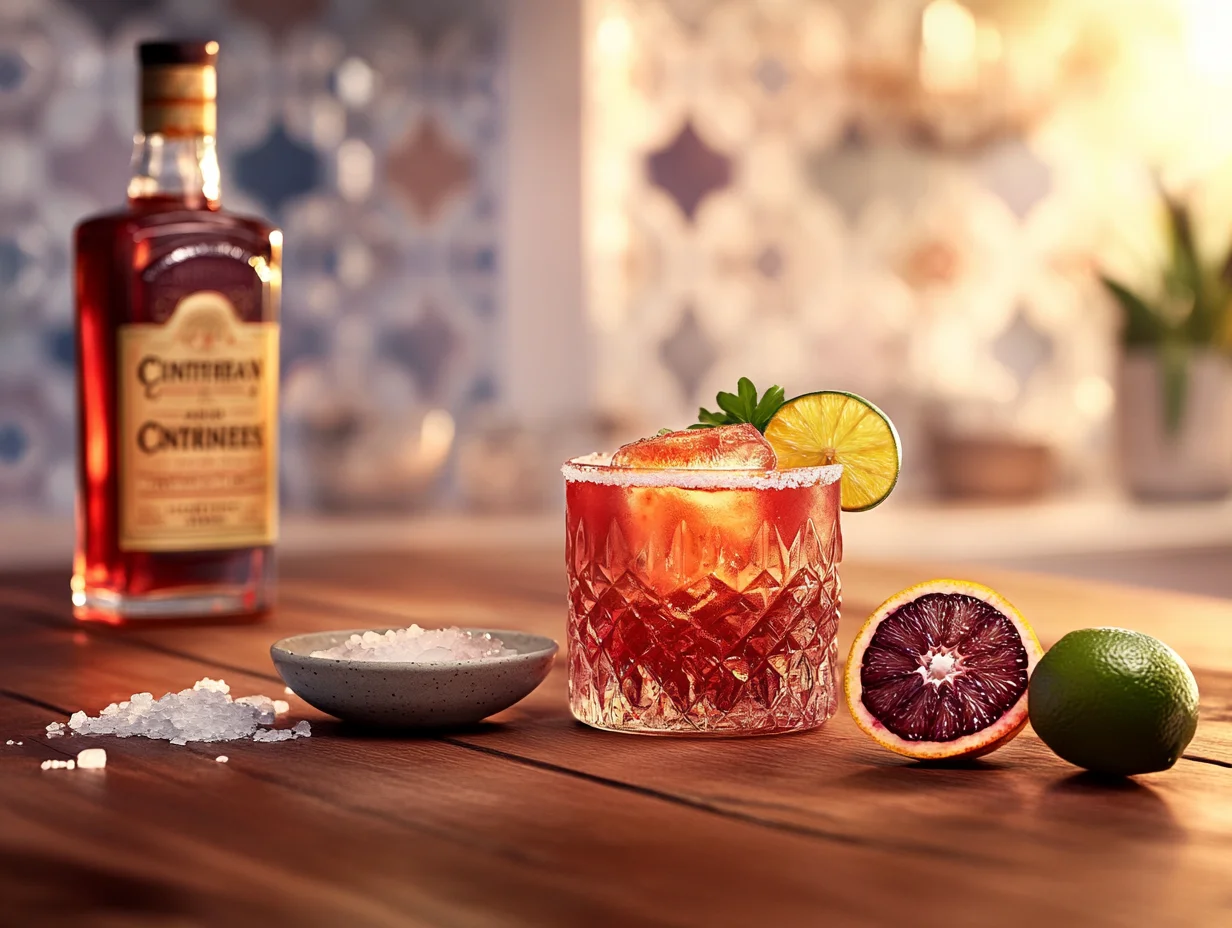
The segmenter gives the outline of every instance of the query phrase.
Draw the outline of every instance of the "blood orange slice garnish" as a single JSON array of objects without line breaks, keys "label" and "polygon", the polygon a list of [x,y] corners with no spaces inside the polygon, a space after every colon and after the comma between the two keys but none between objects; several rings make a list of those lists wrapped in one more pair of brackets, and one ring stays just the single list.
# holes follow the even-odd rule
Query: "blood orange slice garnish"
[{"label": "blood orange slice garnish", "polygon": [[1027,722],[1027,680],[1043,653],[1034,633],[1019,611],[995,591],[976,583],[958,580],[935,580],[904,590],[878,608],[857,635],[846,666],[845,690],[849,707],[859,727],[886,748],[909,757],[931,760],[977,756],[994,750],[1011,740]]},{"label": "blood orange slice garnish", "polygon": [[623,446],[613,455],[612,464],[619,467],[657,469],[672,468],[719,470],[773,470],[776,465],[775,452],[756,427],[748,423],[710,428],[670,432],[657,437],[640,440]]}]

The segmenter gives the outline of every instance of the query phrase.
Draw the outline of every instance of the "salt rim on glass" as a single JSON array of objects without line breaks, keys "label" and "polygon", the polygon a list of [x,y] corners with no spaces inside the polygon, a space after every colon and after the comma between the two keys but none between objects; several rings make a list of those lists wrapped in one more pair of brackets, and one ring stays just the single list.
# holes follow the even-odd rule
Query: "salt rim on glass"
[{"label": "salt rim on glass", "polygon": [[612,454],[599,452],[571,459],[563,464],[561,470],[567,481],[640,488],[717,489],[744,489],[775,490],[828,485],[838,481],[842,474],[842,465],[827,465],[776,470],[713,470],[678,468],[630,468],[611,465]]}]

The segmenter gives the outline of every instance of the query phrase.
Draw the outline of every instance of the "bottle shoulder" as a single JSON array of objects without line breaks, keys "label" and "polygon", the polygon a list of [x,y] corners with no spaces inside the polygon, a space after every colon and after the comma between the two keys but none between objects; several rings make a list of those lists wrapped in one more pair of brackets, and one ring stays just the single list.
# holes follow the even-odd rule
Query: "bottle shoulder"
[{"label": "bottle shoulder", "polygon": [[231,233],[266,241],[279,227],[265,219],[223,209],[216,210],[175,208],[157,209],[122,208],[85,217],[76,227],[76,236],[79,241],[101,237],[114,238],[139,238],[162,233],[180,235],[194,232],[223,235]]}]

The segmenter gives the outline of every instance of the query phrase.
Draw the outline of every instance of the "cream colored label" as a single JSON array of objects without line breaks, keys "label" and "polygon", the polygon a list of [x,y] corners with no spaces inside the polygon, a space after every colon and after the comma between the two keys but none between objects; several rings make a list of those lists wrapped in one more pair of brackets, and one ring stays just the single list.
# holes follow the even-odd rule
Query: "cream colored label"
[{"label": "cream colored label", "polygon": [[200,290],[181,299],[165,325],[135,324],[121,326],[118,333],[118,405],[120,420],[119,547],[127,551],[182,551],[267,545],[276,541],[277,503],[276,499],[278,343],[278,323],[242,323],[224,294]]}]

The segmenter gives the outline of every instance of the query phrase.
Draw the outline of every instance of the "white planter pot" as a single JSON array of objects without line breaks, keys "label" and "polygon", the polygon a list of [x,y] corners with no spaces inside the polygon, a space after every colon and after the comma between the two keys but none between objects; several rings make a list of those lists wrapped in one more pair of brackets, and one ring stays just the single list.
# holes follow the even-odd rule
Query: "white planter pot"
[{"label": "white planter pot", "polygon": [[1118,436],[1121,466],[1129,490],[1139,497],[1157,499],[1194,499],[1222,497],[1232,490],[1232,366],[1227,357],[1208,350],[1193,350],[1188,363],[1189,380],[1179,428],[1174,432],[1168,431],[1165,413],[1164,387],[1158,354],[1148,350],[1127,351],[1121,363],[1117,401]]}]

